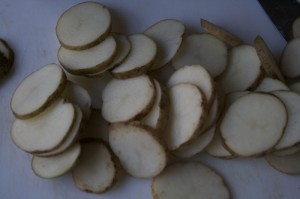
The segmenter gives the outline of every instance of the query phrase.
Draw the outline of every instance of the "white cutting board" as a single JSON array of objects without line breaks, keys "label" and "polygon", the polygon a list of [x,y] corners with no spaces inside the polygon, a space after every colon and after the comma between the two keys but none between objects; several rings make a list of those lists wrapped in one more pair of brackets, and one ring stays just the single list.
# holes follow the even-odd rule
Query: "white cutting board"
[{"label": "white cutting board", "polygon": [[[95,195],[81,192],[77,190],[72,181],[71,175],[66,175],[56,179],[48,180],[41,179],[35,176],[30,167],[30,156],[14,146],[10,138],[10,130],[13,119],[9,105],[12,93],[21,80],[35,70],[48,63],[58,63],[56,53],[59,46],[55,33],[56,22],[61,13],[71,6],[82,1],[76,0],[0,0],[0,37],[6,39],[15,51],[16,58],[14,68],[5,80],[0,81],[0,195],[0,199],[17,199],[21,198],[40,199],[96,198],[115,199],[151,199],[150,180],[134,179],[122,174],[121,178],[112,190],[102,195]],[[111,11],[114,21],[114,30],[123,32],[128,34],[141,32],[147,27],[161,19],[170,18],[178,19],[185,23],[188,31],[200,31],[199,24],[200,18],[204,18],[219,25],[241,37],[246,42],[251,43],[258,33],[264,38],[276,56],[280,55],[285,44],[284,39],[277,31],[256,0],[239,1],[235,0],[185,0],[114,0],[101,0]],[[229,160],[219,160],[204,154],[195,158],[209,165],[223,175],[231,190],[233,198],[242,199],[275,199],[279,198],[286,199],[293,199],[300,198],[300,176],[289,176],[275,171],[261,158]]]}]

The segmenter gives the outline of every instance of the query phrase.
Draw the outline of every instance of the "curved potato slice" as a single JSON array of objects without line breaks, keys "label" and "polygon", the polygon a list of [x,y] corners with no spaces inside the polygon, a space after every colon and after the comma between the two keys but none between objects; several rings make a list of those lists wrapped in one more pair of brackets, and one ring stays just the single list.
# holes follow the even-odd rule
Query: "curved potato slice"
[{"label": "curved potato slice", "polygon": [[289,90],[289,89],[284,83],[279,80],[270,78],[271,77],[265,77],[260,83],[256,89],[254,90],[256,91],[265,92],[269,92],[279,90]]}]

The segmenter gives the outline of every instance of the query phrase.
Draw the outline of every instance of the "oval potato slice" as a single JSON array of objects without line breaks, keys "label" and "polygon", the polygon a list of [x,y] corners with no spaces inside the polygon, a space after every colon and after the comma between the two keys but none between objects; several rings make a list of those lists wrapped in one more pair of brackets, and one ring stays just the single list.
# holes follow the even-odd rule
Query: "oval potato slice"
[{"label": "oval potato slice", "polygon": [[300,174],[300,166],[299,168],[300,162],[300,152],[298,152],[296,153],[291,155],[285,156],[278,156],[269,154],[266,157],[267,162],[275,169],[279,171],[284,173],[293,175]]}]

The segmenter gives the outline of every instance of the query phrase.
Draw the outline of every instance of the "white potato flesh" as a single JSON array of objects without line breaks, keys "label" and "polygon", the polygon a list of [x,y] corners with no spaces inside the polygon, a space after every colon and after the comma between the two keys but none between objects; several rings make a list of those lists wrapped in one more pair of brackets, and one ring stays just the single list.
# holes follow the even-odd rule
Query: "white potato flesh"
[{"label": "white potato flesh", "polygon": [[280,156],[271,155],[271,154],[266,156],[266,159],[269,164],[275,169],[279,171],[284,173],[293,175],[300,174],[300,152],[298,152],[296,153],[291,155],[285,156],[280,157]]},{"label": "white potato flesh", "polygon": [[105,120],[109,122],[118,122],[131,120],[137,117],[143,117],[149,112],[152,107],[154,103],[156,94],[154,85],[148,76],[143,75],[133,78],[122,80],[116,79],[112,79],[106,86],[103,91],[102,96],[103,105],[102,106],[102,114]]},{"label": "white potato flesh", "polygon": [[146,68],[148,69],[152,64],[154,60],[157,53],[157,46],[155,42],[149,37],[144,34],[135,34],[128,37],[131,44],[131,49],[126,59],[117,67],[112,70],[113,76],[114,74],[121,75],[125,73],[133,73],[133,71],[138,71],[143,69]]},{"label": "white potato flesh", "polygon": [[174,56],[179,48],[182,41],[182,37],[185,31],[185,29],[184,25],[180,21],[172,19],[167,19],[158,22],[151,26],[147,29],[143,33],[153,39],[156,43],[158,48],[156,49],[158,50],[156,59],[154,63],[151,68],[151,70],[155,70],[160,68],[166,65]]},{"label": "white potato flesh", "polygon": [[73,180],[78,189],[86,192],[97,193],[102,193],[106,191],[111,188],[115,181],[117,174],[117,169],[116,164],[110,151],[101,141],[91,140],[92,141],[82,142],[81,145],[81,153],[79,157],[78,162],[72,171]]},{"label": "white potato flesh", "polygon": [[108,64],[112,61],[116,53],[117,49],[117,44],[113,36],[108,36],[105,40],[93,47],[83,50],[77,51],[79,50],[73,50],[67,49],[62,46],[59,48],[58,55],[58,59],[61,65],[70,73],[79,75],[83,74],[96,73],[99,71],[102,71],[107,68]]},{"label": "white potato flesh", "polygon": [[81,3],[74,6],[65,11],[60,17],[57,23],[56,29],[56,33],[59,40],[62,45],[67,48],[72,49],[83,49],[92,46],[103,39],[108,33],[110,29],[111,23],[111,18],[109,10],[99,3],[95,2],[84,2],[86,3]]},{"label": "white potato flesh", "polygon": [[14,142],[19,148],[27,152],[46,152],[54,149],[61,144],[70,131],[73,125],[75,117],[75,110],[74,106],[70,103],[66,103],[61,99],[57,99],[54,103],[43,112],[37,116],[29,119],[25,120],[16,119],[12,126],[11,135]]},{"label": "white potato flesh", "polygon": [[177,69],[186,65],[190,65],[199,64],[205,68],[209,73],[213,77],[217,77],[225,70],[227,63],[228,52],[225,43],[220,40],[214,36],[209,34],[193,34],[184,38],[180,47],[178,51],[172,60],[173,66]]},{"label": "white potato flesh", "polygon": [[285,156],[294,154],[300,151],[300,144],[298,144],[294,146],[286,149],[276,151],[272,152],[273,155],[280,156]]},{"label": "white potato flesh", "polygon": [[208,146],[208,145],[212,140],[214,136],[216,126],[215,125],[213,126],[204,132],[204,133],[194,140],[193,141],[190,145],[184,146],[174,151],[174,154],[179,157],[184,158],[188,158],[193,156],[201,152],[204,148]]},{"label": "white potato flesh", "polygon": [[279,90],[289,90],[289,89],[284,83],[279,80],[268,77],[265,77],[260,83],[256,89],[254,90],[264,92],[269,92]]},{"label": "white potato flesh", "polygon": [[271,93],[275,95],[285,104],[286,110],[287,108],[288,120],[282,137],[278,143],[275,147],[276,151],[277,150],[288,148],[298,143],[300,143],[300,136],[299,132],[300,126],[300,95],[297,93],[289,91],[275,91]]},{"label": "white potato flesh", "polygon": [[169,166],[158,176],[153,179],[152,184],[152,192],[153,198],[158,199],[209,199],[230,199],[230,192],[222,177],[218,173],[199,162],[189,162],[187,163],[176,163]]},{"label": "white potato flesh", "polygon": [[43,157],[33,156],[31,165],[33,170],[36,175],[42,178],[54,178],[62,175],[69,171],[75,164],[77,159],[78,158],[80,154],[81,148],[79,143],[77,143],[62,153],[61,154],[49,157]]},{"label": "white potato flesh", "polygon": [[33,154],[40,157],[47,157],[59,154],[63,152],[69,148],[70,146],[76,142],[82,126],[81,126],[83,118],[83,115],[81,109],[76,105],[74,105],[75,111],[76,116],[75,117],[74,123],[72,126],[72,128],[66,137],[65,137],[63,141],[59,146],[52,150],[47,152],[37,153]]},{"label": "white potato flesh", "polygon": [[169,150],[175,150],[179,148],[183,145],[187,143],[202,133],[201,131],[204,127],[206,114],[207,114],[205,98],[201,92],[195,85],[184,83],[170,87],[169,91],[170,99],[170,104],[169,119],[167,128],[165,134],[165,139]]},{"label": "white potato flesh", "polygon": [[295,38],[300,37],[300,17],[295,20],[294,21],[292,26],[293,38]]},{"label": "white potato flesh", "polygon": [[154,130],[150,127],[145,126],[138,124],[130,123],[132,124],[118,123],[114,123],[109,128],[109,143],[113,151],[120,160],[121,164],[127,173],[134,177],[143,178],[150,178],[155,176],[159,174],[165,167],[167,163],[167,154],[165,148],[154,134]]},{"label": "white potato flesh", "polygon": [[287,122],[287,112],[284,105],[279,98],[269,94],[261,93],[250,93],[239,98],[233,103],[230,106],[226,112],[220,126],[221,135],[223,138],[226,145],[232,152],[241,156],[253,156],[262,154],[274,148],[282,136],[285,127]]},{"label": "white potato flesh", "polygon": [[81,86],[77,84],[70,81],[69,80],[62,94],[62,98],[63,97],[72,103],[73,103],[79,106],[84,115],[85,120],[88,120],[90,115],[91,109],[91,98],[87,90],[85,89]]},{"label": "white potato flesh", "polygon": [[295,78],[300,76],[300,66],[299,68],[300,62],[300,38],[297,38],[290,40],[283,51],[280,62],[280,68],[283,74],[284,75],[289,78]]},{"label": "white potato flesh", "polygon": [[187,65],[175,71],[169,79],[167,84],[169,87],[182,83],[188,83],[196,85],[203,93],[209,106],[212,103],[215,96],[215,86],[214,81],[209,74],[205,68],[200,65]]},{"label": "white potato flesh", "polygon": [[11,54],[10,56],[10,54],[11,52],[6,43],[1,39],[0,40],[0,53],[2,53],[5,57],[6,59],[10,59]]},{"label": "white potato flesh", "polygon": [[19,85],[15,91],[12,97],[11,102],[11,108],[15,116],[20,119],[25,118],[33,117],[41,112],[51,104],[62,92],[64,88],[66,81],[66,77],[61,67],[55,64],[49,64],[34,72],[25,78]]},{"label": "white potato flesh", "polygon": [[229,92],[246,90],[250,88],[260,79],[261,75],[261,62],[254,47],[249,45],[239,45],[241,46],[233,47],[229,52],[229,59],[228,64],[226,69],[218,81],[220,86],[224,91],[225,93],[229,93]]}]

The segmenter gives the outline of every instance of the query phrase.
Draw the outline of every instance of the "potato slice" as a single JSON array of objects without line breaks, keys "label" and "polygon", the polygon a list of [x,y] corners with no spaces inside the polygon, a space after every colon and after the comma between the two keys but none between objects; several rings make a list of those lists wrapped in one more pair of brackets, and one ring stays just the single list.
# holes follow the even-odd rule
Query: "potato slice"
[{"label": "potato slice", "polygon": [[20,119],[27,119],[35,116],[41,113],[53,103],[59,96],[63,92],[66,82],[66,77],[62,69],[58,65],[54,64],[49,64],[34,72],[25,78],[19,85],[15,91],[12,97],[11,102],[11,109],[15,116]]},{"label": "potato slice", "polygon": [[144,34],[135,34],[128,37],[131,44],[131,50],[129,54],[125,60],[118,66],[112,70],[112,75],[116,78],[121,79],[125,79],[135,77],[146,73],[153,63],[157,54],[157,46],[155,42],[149,37]]},{"label": "potato slice", "polygon": [[204,96],[199,89],[195,85],[186,83],[177,84],[169,89],[170,101],[170,108],[168,125],[165,134],[165,139],[169,150],[175,150],[181,147],[190,143],[201,134],[203,129],[205,125],[205,121],[207,112],[207,108],[206,101]]},{"label": "potato slice", "polygon": [[280,62],[280,68],[284,76],[288,77],[289,78],[295,78],[300,76],[300,67],[299,69],[300,61],[300,38],[295,38],[288,42],[284,50],[283,51]]},{"label": "potato slice", "polygon": [[208,146],[208,145],[212,140],[214,136],[216,126],[214,125],[197,138],[189,145],[184,146],[179,148],[179,149],[174,151],[174,154],[178,157],[184,158],[188,158],[193,156],[201,152],[204,148]]},{"label": "potato slice", "polygon": [[72,128],[75,120],[75,110],[74,106],[70,103],[65,103],[63,99],[57,99],[54,103],[43,112],[37,116],[29,119],[25,120],[16,119],[12,125],[11,136],[14,143],[21,149],[27,152],[32,153],[36,153],[47,152],[53,150],[61,144]]},{"label": "potato slice", "polygon": [[155,102],[156,94],[154,85],[152,81],[148,76],[143,75],[137,77],[124,80],[112,79],[106,86],[103,91],[102,96],[103,103],[102,108],[102,114],[105,120],[109,122],[116,122],[127,121],[142,118],[150,111]]},{"label": "potato slice", "polygon": [[112,124],[109,128],[109,143],[113,151],[120,160],[121,164],[127,173],[134,177],[141,178],[150,178],[155,176],[159,174],[165,167],[167,163],[167,155],[165,147],[157,136],[157,132],[150,127],[141,124],[136,122],[137,123],[116,123]]},{"label": "potato slice", "polygon": [[173,66],[177,69],[186,65],[190,65],[199,64],[203,66],[209,73],[214,78],[220,75],[224,71],[226,67],[228,54],[226,45],[220,40],[214,36],[209,34],[203,34],[195,34],[185,37],[182,42],[181,46],[172,61]]},{"label": "potato slice", "polygon": [[261,66],[261,62],[258,56],[254,47],[249,45],[239,45],[241,46],[234,47],[230,50],[229,55],[229,60],[227,68],[219,79],[218,82],[221,88],[227,93],[235,91],[241,91],[249,89],[255,89],[259,83],[263,76]]},{"label": "potato slice", "polygon": [[269,154],[266,157],[267,162],[275,169],[279,171],[284,173],[293,175],[300,174],[300,166],[299,168],[300,162],[300,152],[297,152],[297,153],[290,155],[286,156],[282,156],[282,157]]},{"label": "potato slice", "polygon": [[296,144],[300,143],[300,136],[299,132],[300,126],[300,95],[294,92],[288,91],[275,91],[271,93],[275,95],[285,104],[287,110],[288,118],[287,124],[282,137],[278,143],[275,147],[276,150],[279,150],[288,148],[293,146]]},{"label": "potato slice", "polygon": [[77,188],[83,191],[93,193],[102,193],[108,190],[113,186],[116,181],[117,173],[118,173],[116,163],[114,159],[113,155],[109,149],[102,141],[98,140],[91,139],[87,140],[81,142],[81,153],[79,157],[77,165],[73,168],[72,172],[73,180]]},{"label": "potato slice", "polygon": [[14,62],[14,53],[13,51],[7,43],[6,41],[0,38],[0,78],[4,77],[10,70]]},{"label": "potato slice", "polygon": [[89,94],[86,89],[79,85],[70,81],[69,80],[62,94],[62,97],[75,104],[79,106],[81,110],[84,115],[84,120],[88,120],[90,115],[91,109],[91,98]]},{"label": "potato slice", "polygon": [[284,83],[279,80],[270,78],[271,77],[267,77],[263,78],[263,79],[255,90],[255,91],[268,92],[279,90],[289,90],[289,89]]},{"label": "potato slice", "polygon": [[269,94],[261,93],[250,93],[239,98],[233,103],[230,106],[226,112],[220,126],[221,135],[226,146],[235,154],[242,156],[252,156],[259,155],[272,150],[279,141],[282,136],[285,127],[287,123],[287,112],[284,105],[279,98]]},{"label": "potato slice", "polygon": [[265,75],[275,79],[279,79],[279,80],[284,82],[285,80],[279,68],[279,66],[277,62],[271,52],[267,45],[261,36],[257,36],[254,41],[254,46],[261,61],[263,72],[264,70]]},{"label": "potato slice", "polygon": [[295,20],[294,21],[292,27],[293,38],[295,38],[300,37],[300,17]]},{"label": "potato slice", "polygon": [[297,144],[292,147],[285,149],[272,152],[273,155],[280,156],[286,156],[294,154],[300,151],[300,144]]},{"label": "potato slice", "polygon": [[82,50],[87,49],[96,45],[102,41],[109,33],[111,26],[111,16],[109,10],[105,7],[99,3],[95,2],[84,2],[71,7],[62,14],[59,19],[56,26],[56,34],[62,46],[68,49],[77,50]]},{"label": "potato slice", "polygon": [[143,33],[148,36],[155,41],[158,47],[157,50],[157,56],[155,61],[150,70],[156,70],[166,65],[174,56],[179,48],[182,41],[182,37],[185,31],[185,28],[182,22],[179,21],[174,19],[166,19],[158,22],[151,26],[147,29]]},{"label": "potato slice", "polygon": [[227,199],[231,198],[229,190],[222,177],[213,170],[209,168],[201,163],[197,162],[190,162],[186,163],[176,163],[169,166],[158,176],[153,179],[152,184],[152,192],[153,198],[158,199],[180,199],[187,198],[191,199],[198,198],[205,199],[209,198],[222,199]]},{"label": "potato slice", "polygon": [[58,51],[58,59],[60,63],[64,68],[67,71],[72,74],[79,75],[84,75],[93,73],[97,73],[107,69],[109,65],[113,60],[116,54],[117,50],[117,44],[113,36],[108,36],[105,40],[93,47],[85,50],[79,50],[81,51],[67,49],[61,46]]},{"label": "potato slice", "polygon": [[217,26],[210,22],[204,19],[201,19],[200,23],[202,28],[208,32],[209,33],[213,35],[224,42],[228,45],[233,47],[236,46],[240,45],[244,43],[241,39],[234,35]]},{"label": "potato slice", "polygon": [[75,164],[80,154],[81,148],[79,143],[77,143],[62,153],[61,154],[50,157],[43,157],[33,156],[31,165],[32,169],[36,175],[42,178],[54,178],[62,175],[69,171]]}]

